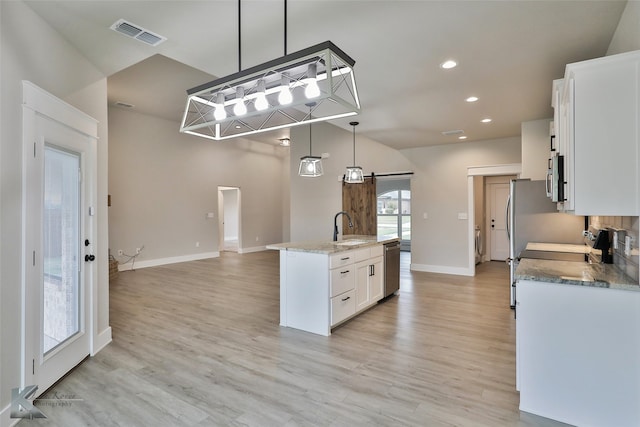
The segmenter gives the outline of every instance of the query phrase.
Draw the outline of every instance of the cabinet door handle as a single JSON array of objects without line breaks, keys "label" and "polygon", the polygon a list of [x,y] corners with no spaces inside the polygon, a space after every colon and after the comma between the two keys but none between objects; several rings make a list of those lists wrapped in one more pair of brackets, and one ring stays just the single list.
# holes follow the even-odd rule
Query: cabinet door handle
[{"label": "cabinet door handle", "polygon": [[344,257],[346,258],[341,258],[341,261],[346,261],[350,259],[350,257]]},{"label": "cabinet door handle", "polygon": [[375,265],[370,265],[369,267],[370,273],[369,271],[369,276],[374,276],[375,274]]},{"label": "cabinet door handle", "polygon": [[348,297],[342,299],[343,302],[349,300],[350,298],[350,296],[346,296]]},{"label": "cabinet door handle", "polygon": [[346,274],[350,272],[350,270],[345,270],[347,271],[342,271],[339,273],[343,274]]}]

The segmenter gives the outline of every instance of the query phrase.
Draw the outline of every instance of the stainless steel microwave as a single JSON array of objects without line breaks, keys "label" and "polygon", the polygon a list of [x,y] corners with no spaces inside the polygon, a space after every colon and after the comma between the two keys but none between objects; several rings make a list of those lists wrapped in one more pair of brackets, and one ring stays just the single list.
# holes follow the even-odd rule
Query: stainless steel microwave
[{"label": "stainless steel microwave", "polygon": [[565,202],[564,191],[564,156],[555,153],[550,157],[546,179],[546,188],[547,196],[554,202]]}]

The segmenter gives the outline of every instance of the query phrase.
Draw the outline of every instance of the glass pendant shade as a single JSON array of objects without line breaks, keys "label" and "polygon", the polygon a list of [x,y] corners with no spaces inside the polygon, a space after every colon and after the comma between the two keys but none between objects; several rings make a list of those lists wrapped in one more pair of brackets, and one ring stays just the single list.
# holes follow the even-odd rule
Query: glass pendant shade
[{"label": "glass pendant shade", "polygon": [[364,174],[362,168],[359,166],[351,166],[347,167],[345,175],[345,183],[364,183]]},{"label": "glass pendant shade", "polygon": [[303,177],[318,177],[323,175],[323,170],[322,166],[321,157],[313,156],[303,156],[300,162],[298,174]]},{"label": "glass pendant shade", "polygon": [[[349,166],[346,168],[346,172],[344,176],[344,181],[347,183],[364,183],[364,174],[362,168],[359,166]],[[353,128],[353,162],[355,165],[355,127],[359,124],[359,122],[350,122],[350,124]]]}]

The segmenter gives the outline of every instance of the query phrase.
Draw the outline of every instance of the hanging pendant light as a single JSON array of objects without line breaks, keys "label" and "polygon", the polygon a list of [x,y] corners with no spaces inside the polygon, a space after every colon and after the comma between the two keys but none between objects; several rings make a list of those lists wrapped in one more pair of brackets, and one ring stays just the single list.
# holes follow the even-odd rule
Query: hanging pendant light
[{"label": "hanging pendant light", "polygon": [[[322,166],[321,157],[315,156],[312,155],[312,120],[309,123],[309,155],[302,157],[300,162],[298,174],[302,177],[318,177],[323,175],[323,170]],[[316,103],[310,103],[306,105],[308,105],[310,110],[309,115],[311,120],[311,112],[313,107]]]},{"label": "hanging pendant light", "polygon": [[222,140],[306,124],[313,120],[306,113],[305,104],[311,100],[316,102],[313,121],[325,121],[360,114],[360,105],[354,72],[355,61],[329,40],[292,53],[287,53],[287,0],[284,0],[284,56],[246,69],[242,69],[241,58],[241,0],[238,1],[238,72],[187,90],[187,101],[180,128],[180,132],[217,140]]},{"label": "hanging pendant light", "polygon": [[360,123],[355,121],[349,123],[353,128],[353,162],[354,166],[349,166],[347,167],[344,179],[346,183],[364,183],[364,176],[362,168],[359,166],[355,166],[356,161],[355,158],[355,127]]}]

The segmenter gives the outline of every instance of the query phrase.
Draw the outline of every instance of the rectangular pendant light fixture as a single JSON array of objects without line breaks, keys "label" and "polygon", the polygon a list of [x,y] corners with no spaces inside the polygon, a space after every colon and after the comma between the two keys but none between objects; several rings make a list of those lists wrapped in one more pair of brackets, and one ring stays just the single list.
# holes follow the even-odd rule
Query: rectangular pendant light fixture
[{"label": "rectangular pendant light fixture", "polygon": [[[331,42],[327,41],[319,44],[191,89],[187,91],[188,98],[180,129],[181,132],[217,140],[223,140],[283,128],[355,115],[361,112],[353,68],[355,61]],[[316,103],[311,112],[307,105],[311,101]]]}]

